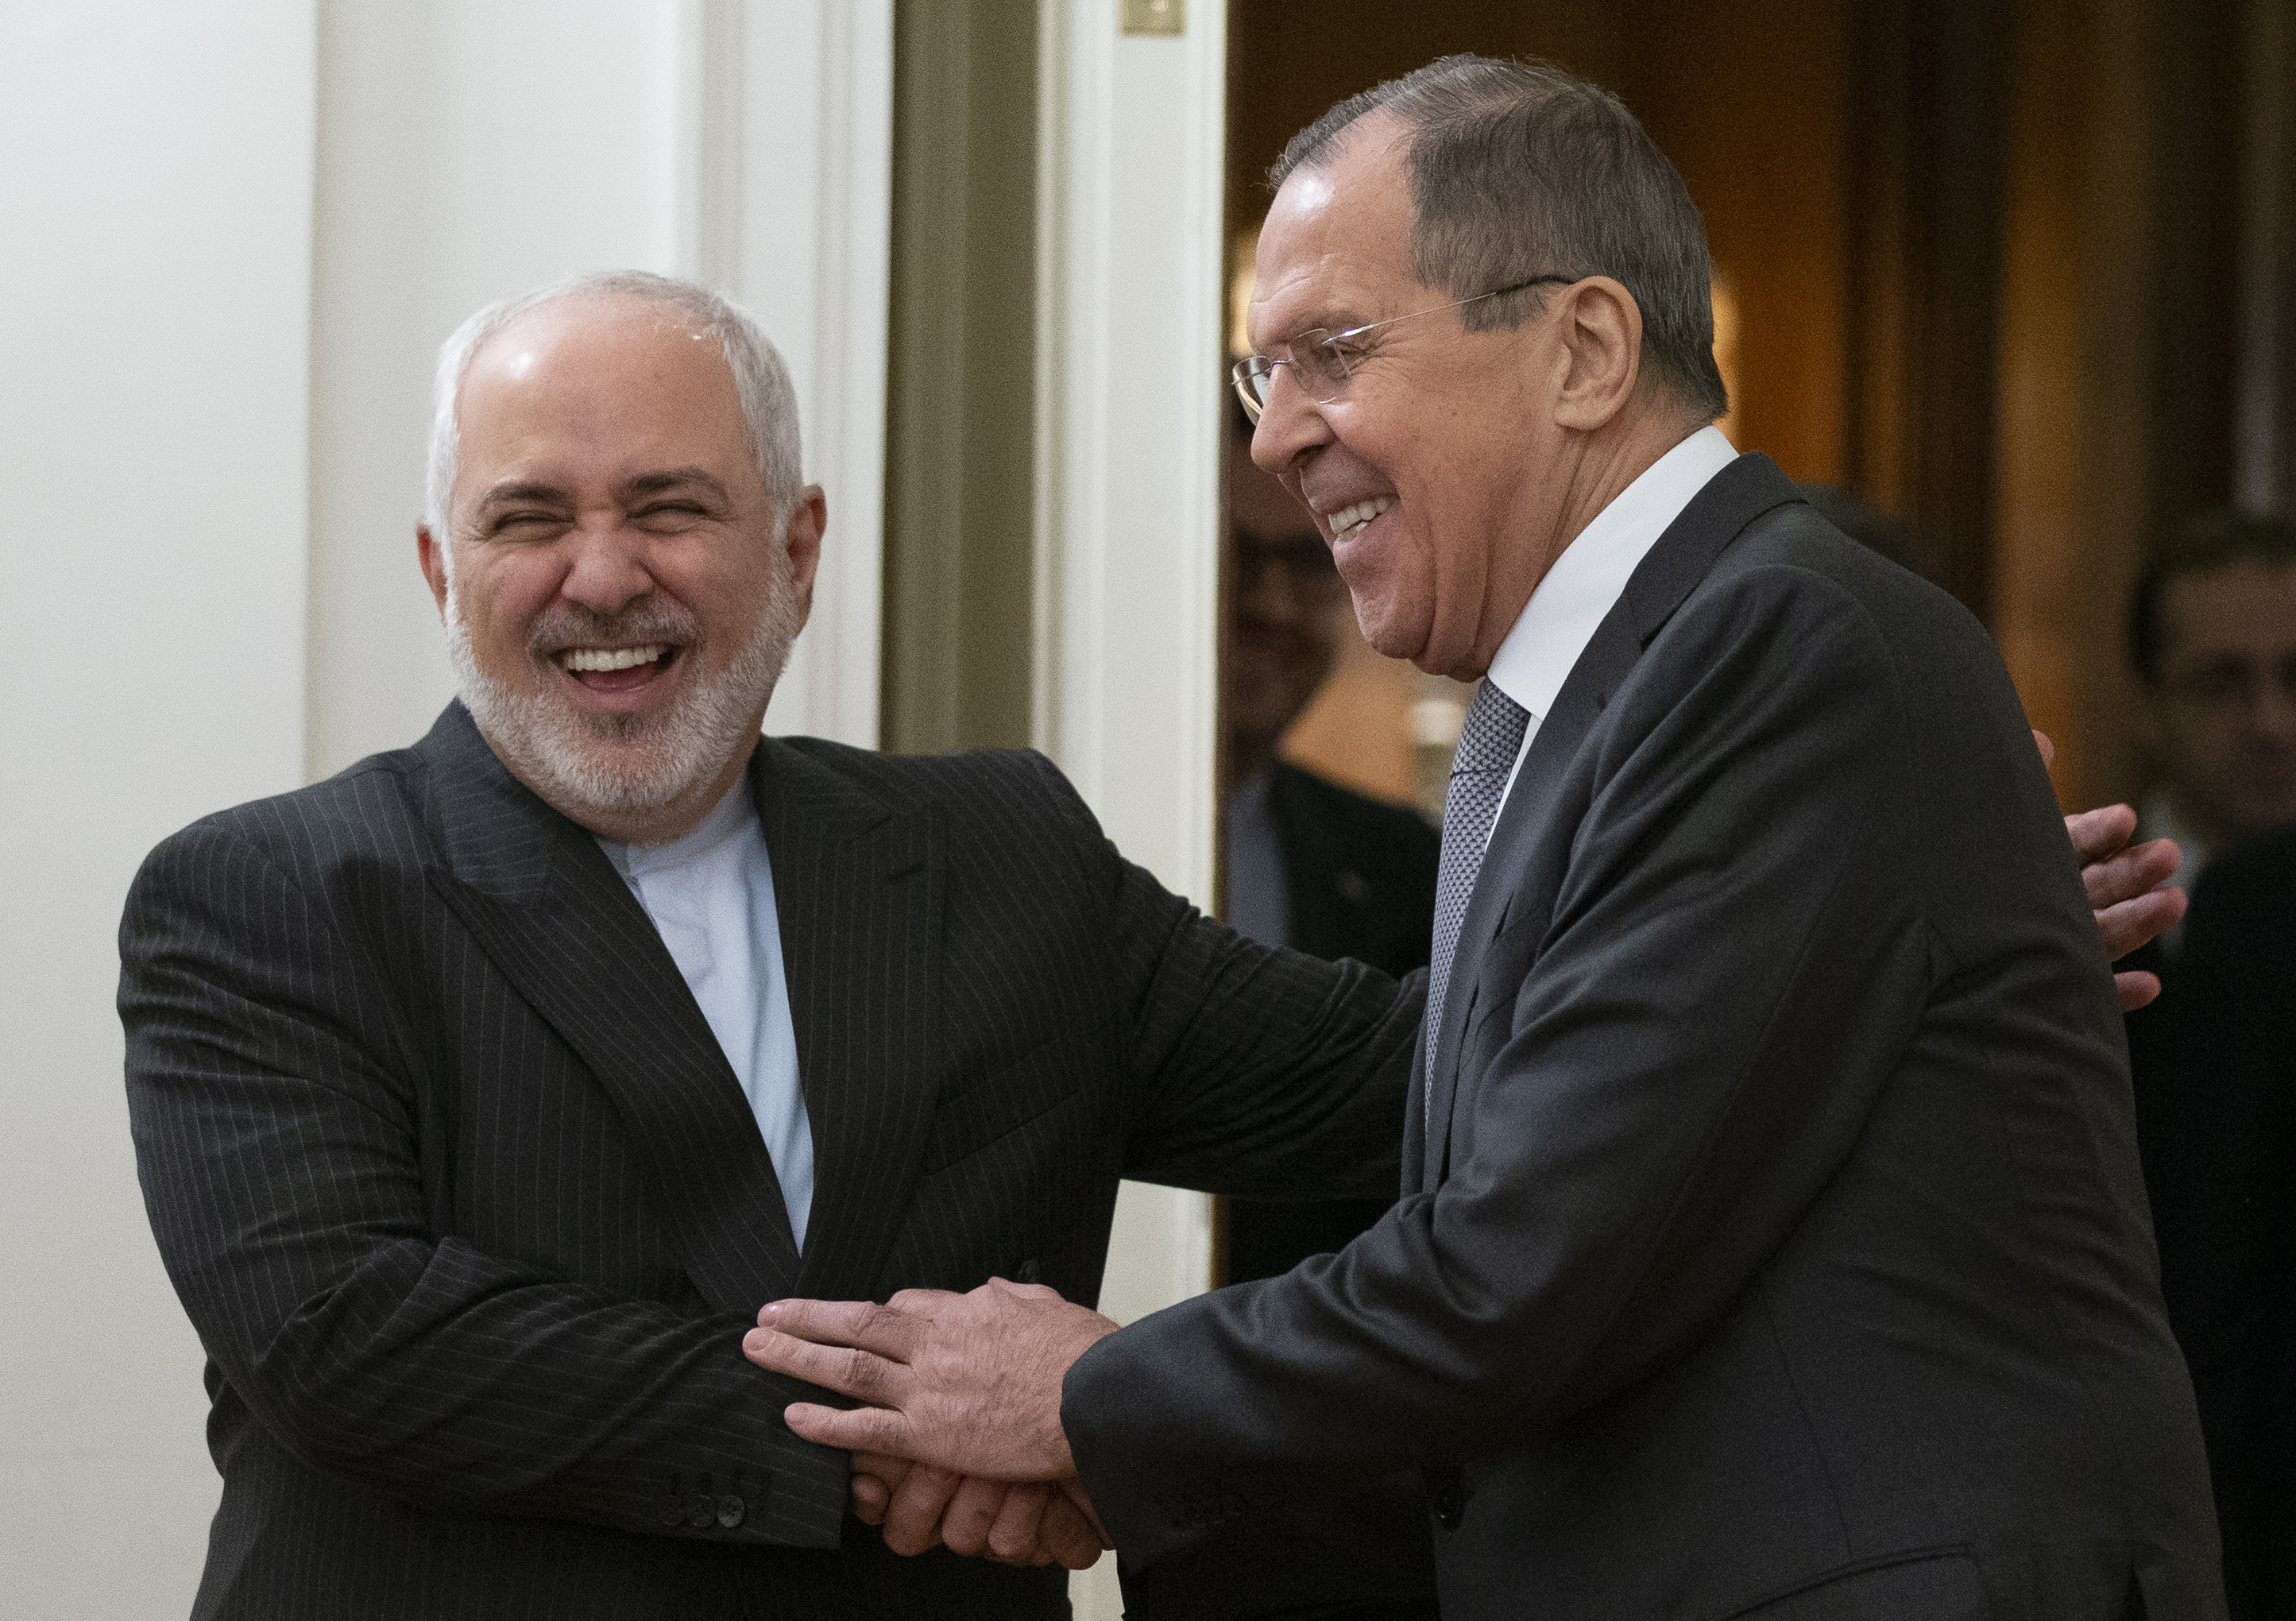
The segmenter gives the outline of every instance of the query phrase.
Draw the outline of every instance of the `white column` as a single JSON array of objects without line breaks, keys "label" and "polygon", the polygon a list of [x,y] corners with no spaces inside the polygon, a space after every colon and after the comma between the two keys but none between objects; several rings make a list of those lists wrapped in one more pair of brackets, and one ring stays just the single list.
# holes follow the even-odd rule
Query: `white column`
[{"label": "white column", "polygon": [[758,315],[789,361],[804,424],[806,474],[826,492],[830,520],[811,618],[767,713],[768,731],[824,736],[864,747],[878,744],[891,164],[892,0],[750,0],[742,27],[712,31],[739,35],[740,78],[718,71],[703,82],[740,98],[738,113],[708,120],[738,135],[738,160],[716,166],[719,180],[739,174],[738,199],[718,204],[719,217],[739,219],[729,233],[735,260],[718,267],[726,291]]},{"label": "white column", "polygon": [[0,6],[0,485],[10,492],[4,546],[18,644],[16,691],[0,712],[0,816],[11,855],[0,906],[0,1612],[64,1621],[155,1621],[189,1609],[218,1485],[202,1441],[201,1352],[157,1259],[135,1176],[123,1090],[115,934],[127,885],[152,844],[205,810],[298,786],[303,767],[307,330],[311,255],[314,0],[80,0]]},{"label": "white column", "polygon": [[[1222,214],[1225,14],[1218,0],[1193,0],[1180,37],[1122,37],[1117,4],[1043,0],[1040,52],[1037,569],[1035,727],[1039,744],[1073,779],[1119,847],[1175,890],[1209,906],[1214,876],[1218,462],[1222,435]],[[1126,1321],[1206,1288],[1210,1279],[1210,1208],[1203,1197],[1127,1183],[1120,1198],[1102,1309]],[[1112,1558],[1071,1588],[1080,1618],[1113,1621],[1120,1609]]]}]

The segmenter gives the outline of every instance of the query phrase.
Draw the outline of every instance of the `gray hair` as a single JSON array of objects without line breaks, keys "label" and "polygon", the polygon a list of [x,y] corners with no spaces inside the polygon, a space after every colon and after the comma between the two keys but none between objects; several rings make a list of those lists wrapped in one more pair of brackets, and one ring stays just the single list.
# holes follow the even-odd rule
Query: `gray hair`
[{"label": "gray hair", "polygon": [[[1700,215],[1677,172],[1617,96],[1548,64],[1461,54],[1445,58],[1340,103],[1291,141],[1268,177],[1278,187],[1294,170],[1327,164],[1343,131],[1374,111],[1393,115],[1410,133],[1406,170],[1414,206],[1413,271],[1422,283],[1467,300],[1534,276],[1612,276],[1633,295],[1644,319],[1643,361],[1682,401],[1711,421],[1727,411],[1727,394],[1713,357],[1710,259]],[[1544,309],[1544,293],[1536,287],[1468,307],[1461,317],[1471,332],[1516,325]]]},{"label": "gray hair", "polygon": [[427,458],[425,521],[450,560],[452,549],[447,511],[456,472],[459,436],[457,415],[460,383],[474,354],[489,337],[529,311],[569,299],[634,298],[668,307],[685,317],[695,331],[717,341],[731,369],[754,456],[770,500],[777,541],[801,492],[800,432],[795,393],[783,358],[753,317],[729,300],[692,282],[641,271],[627,270],[582,274],[499,300],[473,314],[441,345],[433,391],[433,409]]}]

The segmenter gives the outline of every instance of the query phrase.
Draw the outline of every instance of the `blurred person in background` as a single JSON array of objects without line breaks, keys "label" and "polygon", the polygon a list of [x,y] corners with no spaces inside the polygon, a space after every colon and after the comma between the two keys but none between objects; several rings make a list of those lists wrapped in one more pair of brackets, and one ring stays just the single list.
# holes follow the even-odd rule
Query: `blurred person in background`
[{"label": "blurred person in background", "polygon": [[2296,528],[2285,519],[2212,510],[2194,515],[2173,529],[2147,563],[2132,597],[2129,625],[2130,655],[2141,685],[2136,725],[2158,775],[2140,810],[2147,835],[2175,838],[2185,856],[2177,881],[2189,888],[2211,857],[2246,837],[2296,819]]},{"label": "blurred person in background", "polygon": [[2129,653],[2142,684],[2139,729],[2161,778],[2143,806],[2148,832],[2174,835],[2185,853],[2180,881],[2196,885],[2190,921],[2140,954],[2167,984],[2159,1002],[2128,1017],[2139,1135],[2170,1319],[2192,1372],[2218,1506],[2230,1613],[2247,1621],[2296,1617],[2296,1304],[2292,1304],[2296,1209],[2296,528],[2284,519],[2218,512],[2200,513],[2172,530],[2147,564],[2131,600]]}]

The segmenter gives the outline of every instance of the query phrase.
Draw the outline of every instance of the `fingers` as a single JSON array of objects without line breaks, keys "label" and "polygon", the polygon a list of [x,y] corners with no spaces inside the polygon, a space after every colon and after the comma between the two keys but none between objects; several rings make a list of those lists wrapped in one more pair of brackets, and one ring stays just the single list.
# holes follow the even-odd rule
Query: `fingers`
[{"label": "fingers", "polygon": [[898,1405],[908,1386],[908,1370],[903,1364],[864,1350],[815,1344],[765,1327],[748,1331],[742,1341],[744,1355],[755,1364],[877,1405]]},{"label": "fingers", "polygon": [[890,1309],[913,1316],[930,1316],[935,1307],[959,1297],[949,1291],[928,1288],[914,1288],[901,1290],[893,1295],[887,1304]]},{"label": "fingers", "polygon": [[1053,1495],[1050,1486],[1038,1483],[1014,1485],[1004,1492],[1000,1507],[987,1534],[987,1553],[992,1559],[1009,1564],[1032,1564],[1051,1562],[1039,1548],[1041,1525]]},{"label": "fingers", "polygon": [[955,1473],[920,1465],[911,1470],[893,1496],[883,1523],[883,1537],[888,1548],[906,1557],[922,1552],[941,1543],[940,1526],[944,1510],[964,1478]]},{"label": "fingers", "polygon": [[776,1331],[798,1339],[857,1348],[892,1361],[906,1362],[930,1320],[914,1307],[925,1303],[929,1291],[908,1291],[914,1298],[910,1310],[896,1304],[879,1305],[872,1302],[830,1302],[795,1299],[770,1302],[758,1312],[758,1328]]},{"label": "fingers", "polygon": [[2046,768],[2053,767],[2054,750],[2053,742],[2046,734],[2038,728],[2032,728],[2032,735]]},{"label": "fingers", "polygon": [[1054,1492],[1049,1498],[1039,1529],[1038,1547],[1048,1559],[1073,1571],[1087,1568],[1097,1561],[1107,1543],[1095,1520],[1064,1492]]},{"label": "fingers", "polygon": [[1071,1476],[1056,1483],[1062,1495],[1087,1525],[1091,1532],[1103,1550],[1113,1547],[1079,1478]]},{"label": "fingers", "polygon": [[2161,993],[2162,984],[2156,975],[2147,972],[2132,971],[2115,974],[2115,985],[2121,1010],[2125,1013],[2135,1011],[2151,1004]]},{"label": "fingers", "polygon": [[2118,959],[2154,938],[2180,919],[2186,909],[2187,897],[2182,889],[2163,889],[2140,894],[2137,898],[2113,904],[2096,912],[2097,924],[2103,935],[2109,959]]},{"label": "fingers", "polygon": [[2175,876],[2180,855],[2177,847],[2168,840],[2158,840],[2120,851],[2108,859],[2091,861],[2082,868],[2083,883],[2093,908],[2101,910],[2120,902],[2142,897]]},{"label": "fingers", "polygon": [[857,1452],[851,1454],[850,1464],[852,1472],[849,1490],[849,1502],[856,1518],[871,1526],[882,1525],[894,1493],[914,1467],[909,1461],[879,1453]]},{"label": "fingers", "polygon": [[1045,1285],[1018,1283],[1000,1278],[993,1278],[981,1288],[1027,1300],[1059,1302],[1063,1299],[1055,1289]]},{"label": "fingers", "polygon": [[906,1419],[898,1412],[869,1406],[844,1411],[811,1403],[793,1403],[784,1409],[784,1419],[792,1433],[818,1444],[850,1451],[888,1452],[897,1453],[914,1449],[915,1444]]},{"label": "fingers", "polygon": [[2076,813],[2064,819],[2065,827],[2083,865],[2103,860],[2120,850],[2133,835],[2136,826],[2136,811],[2126,804],[2117,804]]},{"label": "fingers", "polygon": [[989,1534],[1007,1495],[1006,1483],[967,1476],[956,1488],[942,1515],[940,1527],[941,1539],[953,1551],[967,1555],[979,1555],[988,1545]]}]

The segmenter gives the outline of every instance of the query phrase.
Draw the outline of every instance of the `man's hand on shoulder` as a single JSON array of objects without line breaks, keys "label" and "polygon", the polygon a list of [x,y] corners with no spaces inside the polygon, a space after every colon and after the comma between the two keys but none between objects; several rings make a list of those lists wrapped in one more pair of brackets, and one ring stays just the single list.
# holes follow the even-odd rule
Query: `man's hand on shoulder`
[{"label": "man's hand on shoulder", "polygon": [[[2064,818],[2067,833],[2082,864],[2081,876],[2110,959],[2116,961],[2150,942],[2182,917],[2187,902],[2184,890],[2166,886],[2181,862],[2179,847],[2166,838],[2131,846],[2137,822],[2135,811],[2124,803],[2087,810]],[[2161,982],[2150,972],[2117,973],[2114,980],[2124,1012],[2148,1006],[2161,992]],[[2038,729],[2033,735],[2046,764],[2054,760],[2054,745]]]}]

